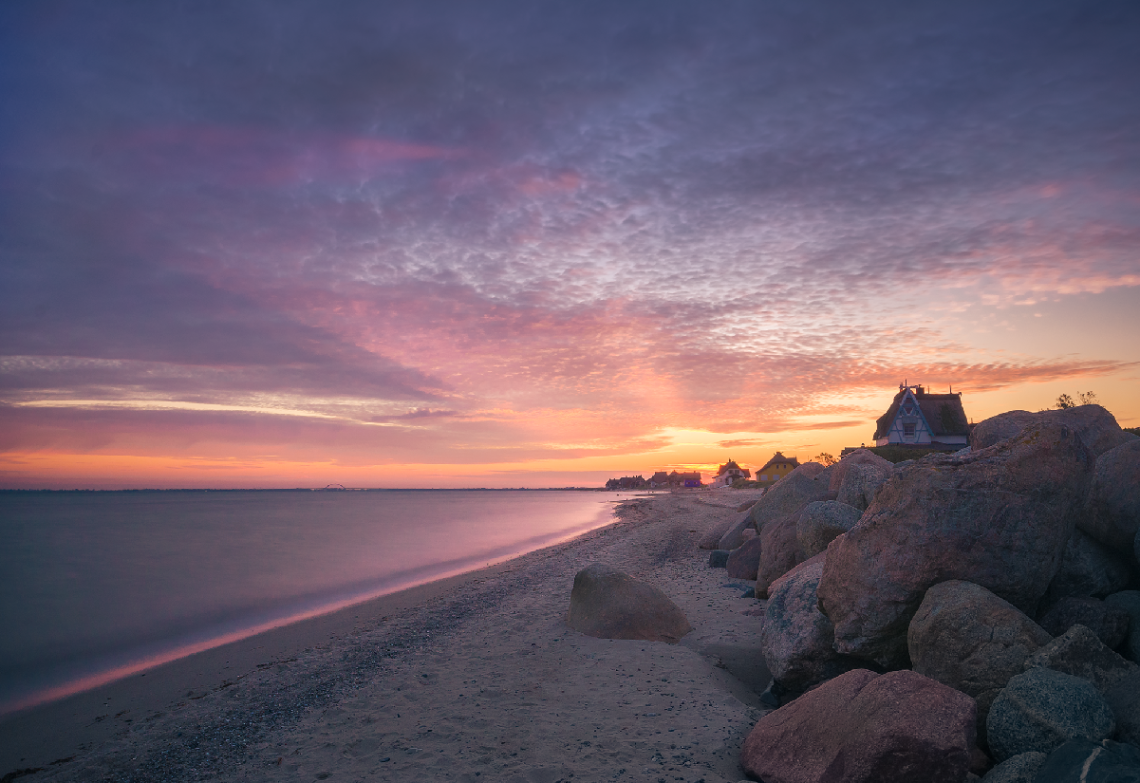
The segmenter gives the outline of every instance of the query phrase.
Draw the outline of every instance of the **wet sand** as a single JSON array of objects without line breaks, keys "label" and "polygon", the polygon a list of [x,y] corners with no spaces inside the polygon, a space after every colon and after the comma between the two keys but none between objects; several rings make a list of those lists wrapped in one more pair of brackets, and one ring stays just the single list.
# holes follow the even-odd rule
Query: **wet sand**
[{"label": "wet sand", "polygon": [[[757,649],[761,603],[741,596],[751,584],[727,578],[724,570],[710,570],[696,543],[707,528],[737,514],[735,507],[756,493],[723,490],[654,496],[626,503],[616,524],[493,567],[422,586],[210,650],[74,697],[0,719],[0,775],[35,769],[17,780],[480,780],[556,781],[563,780],[738,781],[739,746],[761,712],[758,695],[769,679]],[[684,610],[695,630],[678,645],[596,639],[571,631],[564,623],[574,573],[593,561],[604,561],[660,587]]]}]

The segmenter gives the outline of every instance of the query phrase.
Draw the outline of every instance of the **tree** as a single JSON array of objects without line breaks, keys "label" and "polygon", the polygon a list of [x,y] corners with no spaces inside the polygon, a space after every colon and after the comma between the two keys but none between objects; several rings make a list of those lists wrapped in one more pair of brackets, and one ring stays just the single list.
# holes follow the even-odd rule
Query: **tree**
[{"label": "tree", "polygon": [[1091,391],[1086,392],[1078,392],[1078,398],[1081,405],[1096,404],[1099,402],[1095,393]]},{"label": "tree", "polygon": [[1098,404],[1098,400],[1097,396],[1093,391],[1081,392],[1077,391],[1077,402],[1067,393],[1060,394],[1055,404],[1056,409],[1065,409],[1074,407],[1081,405]]},{"label": "tree", "polygon": [[1068,409],[1076,406],[1076,405],[1071,396],[1066,393],[1062,393],[1057,399],[1055,407],[1058,409]]},{"label": "tree", "polygon": [[831,466],[837,461],[835,457],[829,453],[822,452],[811,459],[822,464],[825,466]]}]

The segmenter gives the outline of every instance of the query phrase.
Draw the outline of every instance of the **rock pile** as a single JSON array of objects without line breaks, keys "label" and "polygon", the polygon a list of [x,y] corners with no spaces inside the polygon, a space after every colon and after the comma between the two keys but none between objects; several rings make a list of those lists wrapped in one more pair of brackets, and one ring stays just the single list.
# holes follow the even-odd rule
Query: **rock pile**
[{"label": "rock pile", "polygon": [[767,783],[833,781],[965,781],[971,771],[989,783],[1008,781],[1140,781],[1140,503],[1140,438],[1123,431],[1106,409],[1089,405],[1060,411],[1006,413],[975,426],[968,449],[893,465],[862,449],[827,468],[808,462],[774,485],[743,517],[720,532],[714,548],[736,551],[751,528],[758,534],[736,558],[744,575],[756,564],[756,596],[767,599],[760,649],[775,681],[771,692],[793,696],[759,720],[743,747],[744,770]]}]

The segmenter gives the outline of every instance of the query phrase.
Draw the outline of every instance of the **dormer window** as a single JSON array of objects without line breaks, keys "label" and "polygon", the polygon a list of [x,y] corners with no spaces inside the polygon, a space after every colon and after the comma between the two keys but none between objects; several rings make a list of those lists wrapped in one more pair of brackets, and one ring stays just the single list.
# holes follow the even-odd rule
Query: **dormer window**
[{"label": "dormer window", "polygon": [[904,436],[909,437],[914,437],[916,429],[915,423],[904,423]]}]

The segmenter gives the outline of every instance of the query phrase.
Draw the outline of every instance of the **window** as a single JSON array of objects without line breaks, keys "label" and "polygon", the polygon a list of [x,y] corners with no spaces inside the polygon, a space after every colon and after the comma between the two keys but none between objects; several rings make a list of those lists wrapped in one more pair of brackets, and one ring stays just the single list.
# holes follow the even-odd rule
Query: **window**
[{"label": "window", "polygon": [[914,437],[915,433],[916,425],[913,423],[904,423],[904,436],[909,437]]}]

